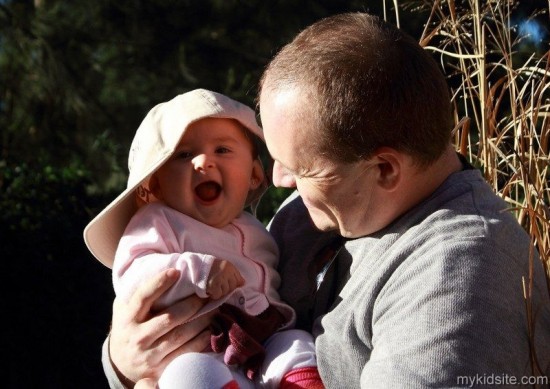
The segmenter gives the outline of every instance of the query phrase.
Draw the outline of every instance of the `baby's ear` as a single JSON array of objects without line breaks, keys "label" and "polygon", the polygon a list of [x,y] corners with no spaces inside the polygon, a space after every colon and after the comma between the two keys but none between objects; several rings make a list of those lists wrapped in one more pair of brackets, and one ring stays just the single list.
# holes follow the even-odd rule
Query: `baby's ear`
[{"label": "baby's ear", "polygon": [[253,162],[250,185],[250,190],[254,190],[259,188],[263,183],[265,179],[265,174],[261,163],[259,159],[255,159]]},{"label": "baby's ear", "polygon": [[153,174],[149,179],[147,184],[149,188],[150,191],[158,198],[160,195],[160,185],[157,177]]},{"label": "baby's ear", "polygon": [[147,180],[142,183],[136,190],[136,194],[138,207],[140,207],[144,205],[161,199],[161,192],[159,183],[156,177],[152,176]]},{"label": "baby's ear", "polygon": [[253,166],[250,181],[250,189],[244,206],[250,206],[253,215],[256,215],[256,210],[260,199],[263,194],[267,189],[269,185],[269,183],[266,177],[261,163],[259,159],[253,161]]}]

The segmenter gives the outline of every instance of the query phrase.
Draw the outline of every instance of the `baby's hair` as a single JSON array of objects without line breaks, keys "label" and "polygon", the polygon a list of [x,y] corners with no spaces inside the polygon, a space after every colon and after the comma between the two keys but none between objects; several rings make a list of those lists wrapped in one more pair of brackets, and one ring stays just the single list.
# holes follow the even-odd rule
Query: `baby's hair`
[{"label": "baby's hair", "polygon": [[260,159],[260,151],[264,145],[264,142],[256,135],[250,130],[238,121],[234,119],[230,119],[235,121],[247,139],[250,143],[252,151],[252,155],[253,159]]}]

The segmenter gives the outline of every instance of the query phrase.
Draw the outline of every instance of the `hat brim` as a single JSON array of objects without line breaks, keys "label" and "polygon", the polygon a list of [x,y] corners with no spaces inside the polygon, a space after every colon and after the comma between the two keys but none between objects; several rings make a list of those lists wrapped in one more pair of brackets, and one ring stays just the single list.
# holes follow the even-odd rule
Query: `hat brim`
[{"label": "hat brim", "polygon": [[102,263],[107,267],[112,268],[114,260],[114,254],[126,227],[138,208],[135,195],[135,191],[140,184],[157,170],[170,158],[170,154],[168,154],[160,159],[149,175],[139,182],[125,190],[93,219],[86,227],[84,231],[84,240],[91,253]]}]

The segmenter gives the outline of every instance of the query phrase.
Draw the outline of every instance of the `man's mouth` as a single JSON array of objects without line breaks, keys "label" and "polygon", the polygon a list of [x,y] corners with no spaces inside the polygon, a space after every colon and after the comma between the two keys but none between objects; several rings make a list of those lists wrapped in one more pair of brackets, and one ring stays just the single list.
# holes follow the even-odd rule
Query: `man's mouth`
[{"label": "man's mouth", "polygon": [[221,185],[213,181],[208,181],[200,184],[195,188],[195,192],[197,196],[200,200],[205,202],[209,202],[213,201],[217,199],[221,192]]}]

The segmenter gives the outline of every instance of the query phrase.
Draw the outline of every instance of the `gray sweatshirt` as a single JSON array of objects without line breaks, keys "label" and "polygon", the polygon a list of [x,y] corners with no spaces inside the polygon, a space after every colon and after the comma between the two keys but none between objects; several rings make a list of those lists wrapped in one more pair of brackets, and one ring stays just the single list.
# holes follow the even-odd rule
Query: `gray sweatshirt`
[{"label": "gray sweatshirt", "polygon": [[[353,388],[456,387],[497,383],[511,384],[531,375],[526,311],[521,278],[529,276],[529,237],[509,212],[505,203],[495,195],[477,170],[464,170],[449,177],[433,195],[378,233],[358,239],[346,241],[332,264],[318,292],[313,294],[305,279],[312,279],[312,253],[318,252],[333,237],[314,231],[300,198],[289,200],[272,221],[271,230],[280,246],[282,258],[280,268],[283,281],[279,292],[297,311],[300,326],[307,329],[316,318],[313,327],[320,373],[327,388]],[[536,256],[533,260],[535,287],[533,301],[536,318],[536,350],[540,365],[545,374],[550,373],[550,304],[546,282],[540,260]],[[314,311],[308,309],[313,303]]]}]

